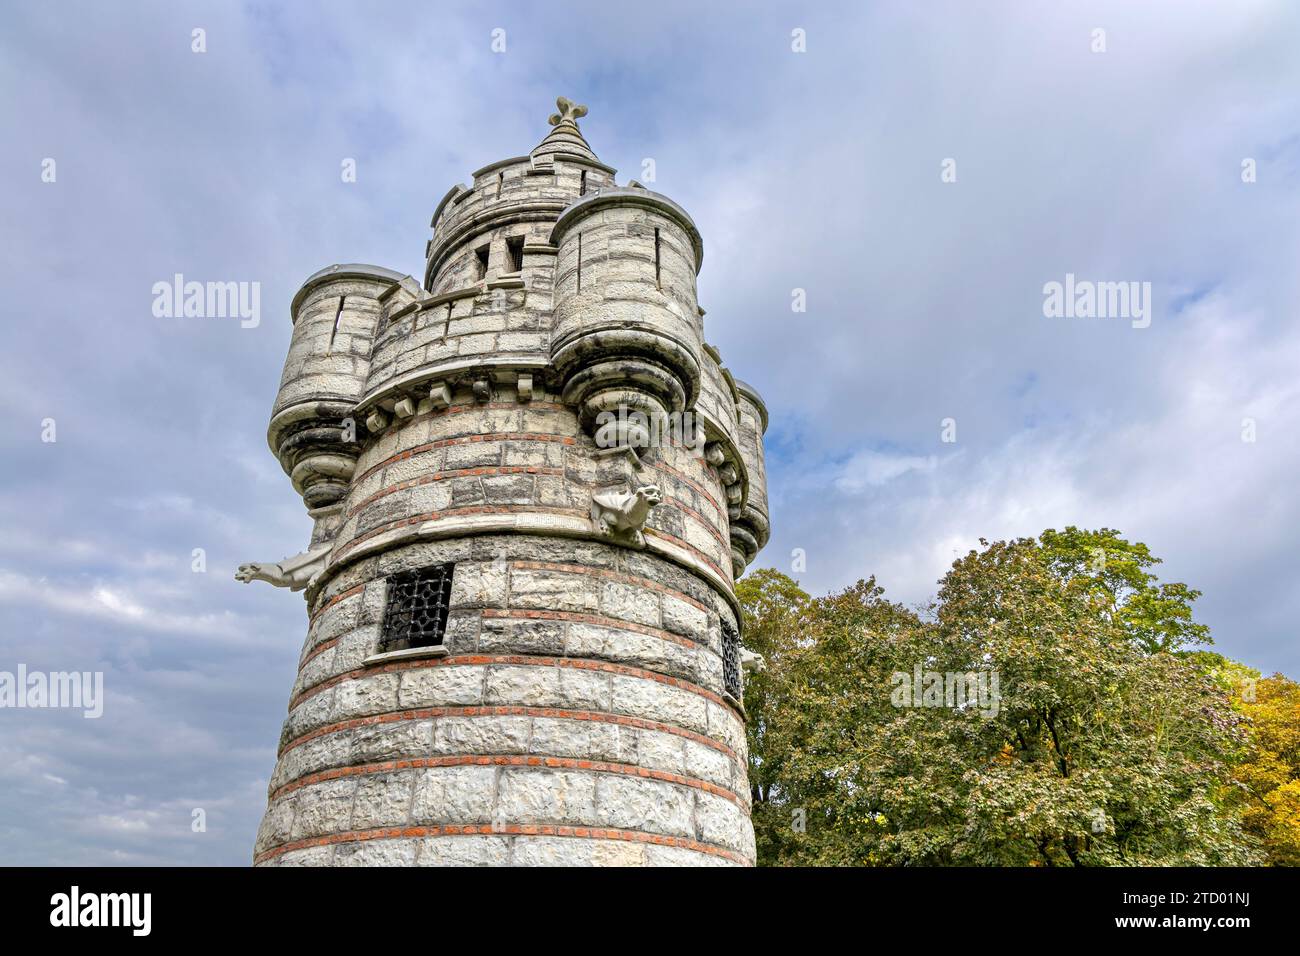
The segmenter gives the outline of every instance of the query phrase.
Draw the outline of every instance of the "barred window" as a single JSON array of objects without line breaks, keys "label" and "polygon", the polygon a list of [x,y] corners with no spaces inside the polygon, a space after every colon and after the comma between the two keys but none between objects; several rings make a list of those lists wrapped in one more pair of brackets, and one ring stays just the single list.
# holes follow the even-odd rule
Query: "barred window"
[{"label": "barred window", "polygon": [[738,630],[729,621],[722,619],[722,654],[724,674],[724,683],[727,693],[737,700],[741,700],[740,643]]},{"label": "barred window", "polygon": [[524,236],[506,238],[506,272],[513,273],[522,271],[523,255],[523,248],[526,240]]},{"label": "barred window", "polygon": [[386,609],[378,652],[382,653],[413,648],[440,646],[443,640],[447,619],[454,563],[445,563],[395,575],[388,579]]}]

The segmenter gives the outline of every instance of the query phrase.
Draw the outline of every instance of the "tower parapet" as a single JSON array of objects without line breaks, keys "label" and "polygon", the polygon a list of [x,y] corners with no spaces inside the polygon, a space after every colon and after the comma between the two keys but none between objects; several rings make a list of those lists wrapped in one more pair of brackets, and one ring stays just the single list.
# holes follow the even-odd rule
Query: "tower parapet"
[{"label": "tower parapet", "polygon": [[736,382],[705,338],[695,283],[704,243],[689,215],[668,198],[635,185],[618,187],[576,125],[586,108],[561,98],[549,134],[529,155],[488,165],[446,195],[434,213],[422,281],[376,266],[334,266],[310,277],[293,301],[294,336],[267,438],[317,522],[309,549],[282,562],[245,564],[238,575],[304,591],[310,621],[254,857],[257,864],[752,864],[754,855],[746,766],[739,612],[732,585],[768,534],[761,437],[767,414],[753,389]]}]

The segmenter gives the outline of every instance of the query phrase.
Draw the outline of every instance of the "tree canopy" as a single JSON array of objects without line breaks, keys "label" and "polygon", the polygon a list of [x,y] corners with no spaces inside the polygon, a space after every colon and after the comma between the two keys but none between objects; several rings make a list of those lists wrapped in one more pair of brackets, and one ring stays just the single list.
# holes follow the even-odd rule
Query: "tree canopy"
[{"label": "tree canopy", "polygon": [[[746,684],[754,822],[761,863],[787,865],[1234,865],[1295,861],[1300,842],[1300,697],[1295,684],[1279,676],[1251,684],[1245,669],[1200,648],[1210,640],[1207,628],[1193,620],[1192,605],[1200,593],[1180,583],[1160,583],[1151,569],[1160,560],[1112,530],[1084,531],[1072,527],[1031,538],[986,543],[953,563],[930,605],[911,609],[889,600],[873,578],[826,597],[812,598],[782,573],[763,569],[738,582],[747,645],[768,661]],[[1254,687],[1254,702],[1241,699],[1242,687]]]}]

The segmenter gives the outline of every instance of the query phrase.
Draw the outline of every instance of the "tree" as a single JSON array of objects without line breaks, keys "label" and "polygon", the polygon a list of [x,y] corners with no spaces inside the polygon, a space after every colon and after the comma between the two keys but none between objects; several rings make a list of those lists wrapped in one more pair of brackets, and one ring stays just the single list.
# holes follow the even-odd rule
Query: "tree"
[{"label": "tree", "polygon": [[1062,580],[1086,587],[1102,601],[1105,613],[1120,626],[1147,652],[1176,651],[1191,645],[1212,643],[1207,626],[1192,621],[1192,604],[1202,593],[1178,582],[1157,584],[1157,577],[1146,569],[1163,562],[1152,555],[1145,544],[1125,541],[1115,530],[1084,531],[1070,525],[1062,533],[1049,528],[1040,535],[1038,545],[1044,559],[1055,575]]},{"label": "tree", "polygon": [[1244,792],[1244,826],[1262,845],[1270,865],[1300,866],[1300,685],[1277,673],[1271,677],[1238,684],[1242,692],[1239,702],[1240,710],[1250,719],[1250,749],[1244,760],[1235,768],[1234,776]]},{"label": "tree", "polygon": [[[1160,585],[1146,569],[1157,562],[1142,545],[1126,542],[1114,532],[1070,530],[988,545],[954,563],[931,606],[918,613],[887,600],[872,579],[837,594],[804,602],[789,602],[793,582],[769,571],[742,593],[748,632],[782,648],[782,664],[763,675],[763,695],[746,704],[763,727],[751,740],[751,766],[761,769],[755,823],[762,863],[985,865],[1236,864],[1255,860],[1232,799],[1231,765],[1247,745],[1244,717],[1234,712],[1225,689],[1194,660],[1174,650],[1209,639],[1189,610],[1196,593],[1182,585]],[[798,810],[806,820],[806,833],[790,825]]]},{"label": "tree", "polygon": [[781,840],[790,830],[789,821],[779,819],[784,809],[775,798],[785,749],[767,743],[771,714],[786,712],[798,704],[788,699],[788,684],[782,678],[790,672],[810,597],[794,581],[777,571],[762,568],[737,582],[736,592],[744,611],[745,645],[764,659],[765,669],[748,674],[745,682],[744,699],[747,715],[748,770],[756,838],[760,858],[775,858],[782,855]]}]

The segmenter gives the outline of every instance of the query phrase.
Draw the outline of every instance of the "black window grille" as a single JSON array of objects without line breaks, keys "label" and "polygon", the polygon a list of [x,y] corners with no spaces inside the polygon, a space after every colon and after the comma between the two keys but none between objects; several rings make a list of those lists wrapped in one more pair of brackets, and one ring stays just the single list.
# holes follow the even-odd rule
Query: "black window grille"
[{"label": "black window grille", "polygon": [[506,271],[512,273],[522,271],[523,249],[525,242],[525,236],[506,238]]},{"label": "black window grille", "polygon": [[442,645],[446,626],[454,563],[445,563],[395,575],[388,579],[386,607],[379,651],[384,652]]},{"label": "black window grille", "polygon": [[741,700],[740,640],[738,630],[729,622],[724,619],[722,623],[722,654],[724,673],[724,683],[727,693],[737,700]]}]

